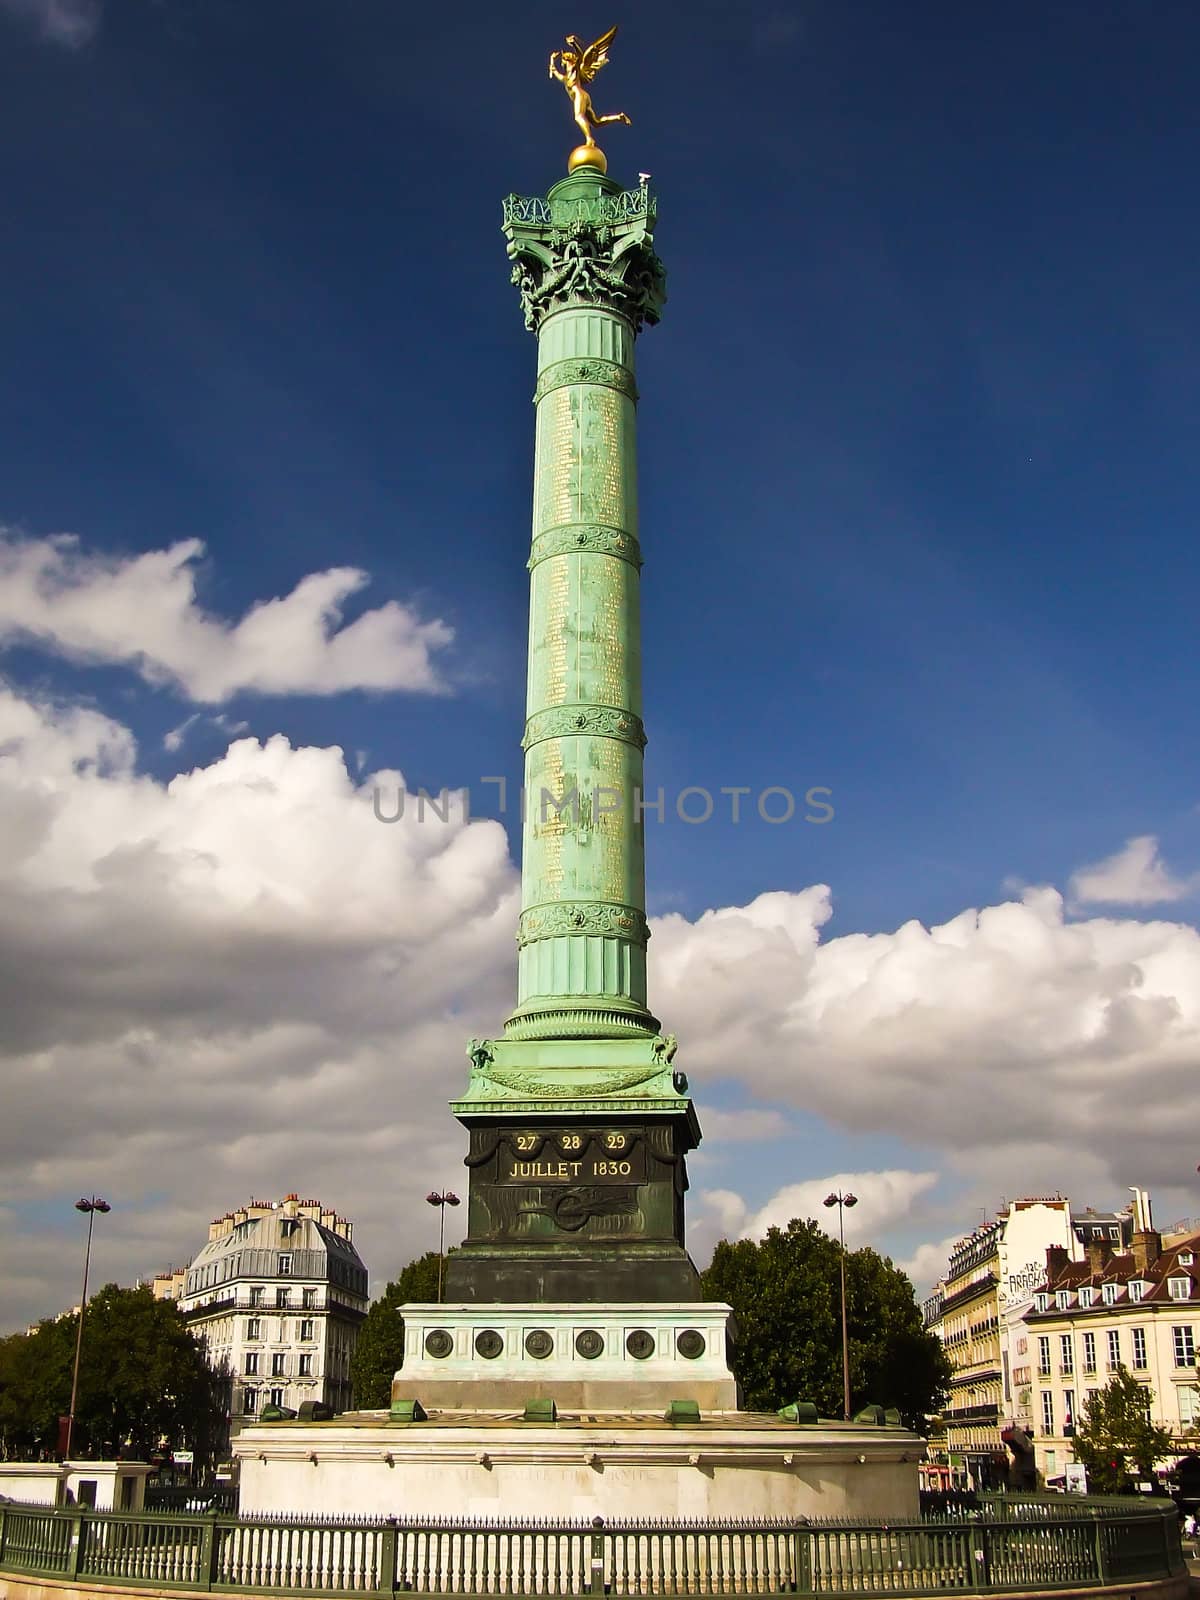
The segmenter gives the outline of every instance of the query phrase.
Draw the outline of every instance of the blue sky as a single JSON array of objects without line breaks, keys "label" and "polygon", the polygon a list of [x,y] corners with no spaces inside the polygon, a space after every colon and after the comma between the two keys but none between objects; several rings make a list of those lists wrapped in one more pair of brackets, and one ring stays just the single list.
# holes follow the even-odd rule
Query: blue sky
[{"label": "blue sky", "polygon": [[[650,910],[665,916],[657,1007],[681,1038],[710,1138],[694,1173],[697,1250],[838,1175],[879,1176],[863,1234],[919,1267],[1005,1195],[1057,1186],[1099,1206],[1145,1182],[1167,1216],[1200,1210],[1177,1105],[1195,1092],[1200,789],[1194,726],[1200,321],[1194,289],[1197,16],[1193,5],[639,5],[625,18],[534,3],[503,17],[474,3],[419,18],[388,0],[0,0],[0,190],[3,200],[0,521],[12,558],[0,572],[0,667],[20,725],[3,748],[15,794],[54,799],[49,841],[9,862],[6,1079],[27,1115],[0,1165],[0,1204],[11,1220],[11,1321],[57,1309],[72,1275],[45,1261],[80,1189],[123,1188],[110,1232],[113,1274],[152,1270],[199,1247],[207,1217],[265,1189],[311,1188],[355,1217],[371,1271],[384,1278],[425,1242],[426,1218],[396,1200],[458,1174],[458,1134],[441,1109],[463,1072],[458,1034],[499,1025],[511,991],[512,862],[494,828],[462,840],[438,959],[474,979],[422,997],[411,961],[426,855],[377,910],[378,945],[349,978],[361,928],[307,943],[325,1010],[289,1048],[265,1049],[298,1005],[274,929],[250,941],[256,822],[179,821],[174,775],[225,800],[268,780],[224,765],[233,739],[346,753],[348,786],[399,769],[411,787],[470,787],[476,812],[495,811],[482,775],[520,776],[533,365],[497,227],[504,194],[542,192],[561,174],[574,129],[543,61],[565,32],[622,28],[595,98],[634,116],[605,141],[615,177],[652,172],[670,297],[662,324],[638,342],[649,783],[831,789],[832,824],[650,827]],[[341,568],[370,576],[328,584],[341,620],[308,624],[309,669],[249,667],[235,626],[253,609]],[[234,1005],[196,939],[213,906],[176,890],[201,835],[229,894],[227,931],[262,982]],[[254,1106],[211,1092],[178,1123],[169,1083],[138,1093],[138,1050],[194,1079],[217,1042]],[[138,850],[162,856],[152,964],[103,895]],[[990,907],[1001,911],[964,979],[896,935]],[[296,853],[272,881],[297,939],[333,926],[296,828]],[[361,1112],[326,1149],[279,1139],[327,1079]],[[129,1106],[64,1139],[52,1113],[102,1072],[128,1079]],[[130,746],[97,803],[81,730],[80,706],[126,730]],[[92,981],[58,919],[62,895],[78,896],[114,965]],[[336,772],[274,748],[278,793],[311,777],[335,811]],[[130,563],[192,540],[170,579]],[[1057,887],[1065,903],[1021,911],[1025,885]],[[367,619],[340,659],[323,634]],[[696,995],[732,973],[720,1016]],[[408,995],[392,1016],[368,982]],[[270,648],[296,659],[284,626]]]}]

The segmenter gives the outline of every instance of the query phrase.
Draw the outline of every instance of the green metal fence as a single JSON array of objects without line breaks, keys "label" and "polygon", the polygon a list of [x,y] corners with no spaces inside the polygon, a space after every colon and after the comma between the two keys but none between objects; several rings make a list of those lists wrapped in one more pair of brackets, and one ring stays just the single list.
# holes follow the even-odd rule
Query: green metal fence
[{"label": "green metal fence", "polygon": [[1016,1595],[1067,1587],[1098,1587],[1181,1576],[1185,1573],[1174,1503],[1001,1496],[987,1498],[980,1509],[891,1525],[852,1522],[584,1523],[493,1523],[399,1519],[321,1520],[159,1512],[132,1513],[0,1504],[0,1572],[123,1585],[237,1593],[353,1595],[405,1593],[442,1596],[752,1596],[984,1593]]}]

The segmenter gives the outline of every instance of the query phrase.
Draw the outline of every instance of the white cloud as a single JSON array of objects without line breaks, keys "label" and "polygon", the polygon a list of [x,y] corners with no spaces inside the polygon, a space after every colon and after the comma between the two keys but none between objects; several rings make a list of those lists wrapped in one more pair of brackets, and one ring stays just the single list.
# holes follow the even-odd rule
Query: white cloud
[{"label": "white cloud", "polygon": [[944,1276],[954,1246],[964,1237],[960,1230],[939,1240],[922,1242],[906,1259],[896,1262],[900,1269],[910,1278],[919,1297],[923,1296],[930,1291],[934,1283]]},{"label": "white cloud", "polygon": [[1159,854],[1158,839],[1151,834],[1130,839],[1121,850],[1098,863],[1080,869],[1071,877],[1070,890],[1076,904],[1099,904],[1141,906],[1176,901],[1194,894],[1200,886],[1200,877],[1180,879],[1173,876]]},{"label": "white cloud", "polygon": [[[462,803],[452,804],[449,819],[380,823],[372,813],[371,784],[400,784],[398,772],[353,781],[338,749],[293,749],[284,738],[236,741],[219,760],[162,784],[138,773],[130,733],[94,711],[40,706],[0,689],[0,993],[0,1079],[6,1087],[0,1133],[0,1205],[40,1204],[90,1185],[115,1205],[103,1228],[97,1274],[129,1279],[195,1252],[209,1218],[255,1193],[313,1192],[357,1221],[369,1267],[385,1275],[428,1244],[427,1189],[462,1180],[461,1133],[444,1104],[466,1079],[465,1039],[494,1027],[512,1003],[517,879],[497,822],[462,823]],[[76,1258],[9,1227],[0,1242],[6,1326],[70,1303]]]},{"label": "white cloud", "polygon": [[788,1119],[779,1111],[773,1108],[753,1108],[733,1109],[709,1107],[704,1110],[703,1127],[706,1141],[712,1144],[735,1143],[772,1140],[784,1136],[789,1128]]},{"label": "white cloud", "polygon": [[[463,1182],[464,1137],[445,1104],[466,1082],[465,1039],[497,1031],[514,998],[517,875],[499,824],[407,814],[392,826],[375,820],[371,790],[397,791],[399,773],[352,775],[340,751],[241,738],[220,757],[162,784],[140,772],[130,731],[94,710],[36,704],[0,687],[0,1075],[5,1090],[0,1142],[0,1264],[6,1327],[71,1303],[76,1292],[69,1198],[87,1188],[114,1202],[98,1245],[97,1282],[181,1261],[203,1241],[207,1219],[255,1194],[312,1193],[349,1215],[374,1280],[383,1281],[434,1238],[424,1193]],[[820,885],[653,926],[652,1002],[682,1042],[677,1063],[690,1076],[709,1144],[776,1137],[788,1106],[819,1115],[835,1134],[884,1134],[897,1142],[890,1171],[799,1178],[764,1203],[742,1197],[762,1165],[761,1145],[691,1207],[696,1243],[812,1213],[830,1188],[850,1186],[862,1201],[847,1217],[851,1240],[882,1238],[897,1221],[933,1237],[959,1220],[932,1210],[927,1167],[962,1176],[980,1205],[1045,1187],[1105,1205],[1134,1182],[1153,1188],[1161,1215],[1195,1208],[1184,1187],[1195,1167],[1192,1108],[1200,1053],[1200,935],[1186,924],[1101,918],[1069,923],[1053,890],[959,916],[941,926],[826,939],[830,892]],[[748,1104],[712,1112],[705,1100],[733,1063]],[[62,1228],[22,1224],[25,1208],[64,1205]]]},{"label": "white cloud", "polygon": [[1200,1049],[1200,935],[1187,923],[1104,918],[1067,922],[1061,896],[1054,889],[1029,890],[1022,900],[965,912],[931,929],[912,921],[887,934],[852,934],[819,942],[831,910],[829,889],[820,885],[795,893],[767,893],[744,907],[708,912],[692,923],[675,914],[657,920],[652,948],[655,1008],[680,1033],[679,1063],[697,1085],[732,1075],[755,1097],[812,1111],[840,1130],[893,1136],[916,1147],[945,1151],[943,1162],[996,1196],[1068,1184],[1094,1158],[1119,1188],[1131,1182],[1180,1187],[1195,1165],[1189,1128]]},{"label": "white cloud", "polygon": [[895,1226],[909,1214],[915,1200],[935,1185],[937,1173],[900,1170],[875,1172],[841,1173],[788,1185],[780,1189],[758,1210],[745,1215],[738,1236],[747,1239],[762,1239],[771,1227],[785,1228],[792,1218],[816,1218],[833,1237],[839,1232],[837,1207],[825,1208],[824,1201],[830,1193],[854,1194],[856,1206],[843,1208],[845,1238],[849,1247],[877,1239],[881,1231]]},{"label": "white cloud", "polygon": [[46,40],[76,50],[89,43],[99,29],[102,13],[101,0],[0,0],[0,9],[14,17],[32,23]]},{"label": "white cloud", "polygon": [[304,576],[288,595],[255,604],[236,624],[206,614],[196,599],[196,565],[205,551],[200,540],[181,541],[167,549],[126,557],[85,554],[73,536],[24,540],[0,533],[0,644],[31,641],[76,661],[126,664],[153,685],[168,685],[197,703],[219,703],[240,692],[328,695],[354,689],[438,692],[444,688],[432,658],[454,638],[443,620],[422,621],[411,607],[391,600],[342,626],[344,604],[370,580],[355,568],[334,568]]}]

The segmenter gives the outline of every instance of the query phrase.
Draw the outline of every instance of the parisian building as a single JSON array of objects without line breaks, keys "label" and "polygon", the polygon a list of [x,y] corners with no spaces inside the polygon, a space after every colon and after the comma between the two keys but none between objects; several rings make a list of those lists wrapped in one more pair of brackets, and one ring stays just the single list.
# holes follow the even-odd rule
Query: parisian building
[{"label": "parisian building", "polygon": [[1169,1430],[1179,1453],[1200,1448],[1200,1382],[1196,1365],[1200,1323],[1200,1223],[1177,1224],[1164,1235],[1153,1227],[1150,1200],[1144,1191],[1135,1191],[1134,1226],[1128,1249],[1106,1228],[1093,1229],[1081,1261],[1052,1246],[1026,1318],[1035,1396],[1033,1428],[1038,1469],[1052,1482],[1076,1461],[1072,1441],[1089,1395],[1108,1381],[1121,1366],[1148,1387],[1151,1418]]},{"label": "parisian building", "polygon": [[207,1243],[186,1268],[159,1274],[152,1286],[155,1295],[176,1299],[187,1322],[202,1341],[211,1366],[228,1374],[231,1435],[270,1404],[298,1411],[306,1402],[318,1402],[339,1413],[351,1406],[350,1361],[368,1305],[368,1274],[353,1244],[351,1223],[316,1200],[301,1200],[293,1194],[278,1202],[252,1202],[211,1222]]},{"label": "parisian building", "polygon": [[1035,1419],[1033,1377],[1025,1314],[1044,1275],[1047,1249],[1057,1248],[1068,1260],[1083,1254],[1083,1234],[1097,1227],[1119,1240],[1128,1236],[1130,1221],[1114,1213],[1081,1212],[1073,1215],[1069,1201],[1061,1195],[1024,1197],[1005,1204],[994,1219],[983,1223],[955,1245],[945,1275],[922,1306],[926,1325],[940,1336],[954,1369],[950,1397],[942,1416],[943,1434],[931,1444],[931,1464],[944,1470],[944,1480],[984,1488],[999,1486],[1007,1474],[1008,1458],[1001,1433],[1012,1422],[1032,1432]]}]

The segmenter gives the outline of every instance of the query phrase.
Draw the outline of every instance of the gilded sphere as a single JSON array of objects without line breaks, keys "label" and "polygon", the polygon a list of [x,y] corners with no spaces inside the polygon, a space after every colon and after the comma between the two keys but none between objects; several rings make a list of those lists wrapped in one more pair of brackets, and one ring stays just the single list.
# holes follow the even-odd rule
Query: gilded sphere
[{"label": "gilded sphere", "polygon": [[568,170],[572,173],[584,168],[591,168],[603,174],[607,173],[607,160],[603,152],[598,146],[585,144],[577,147],[572,151],[568,159]]}]

